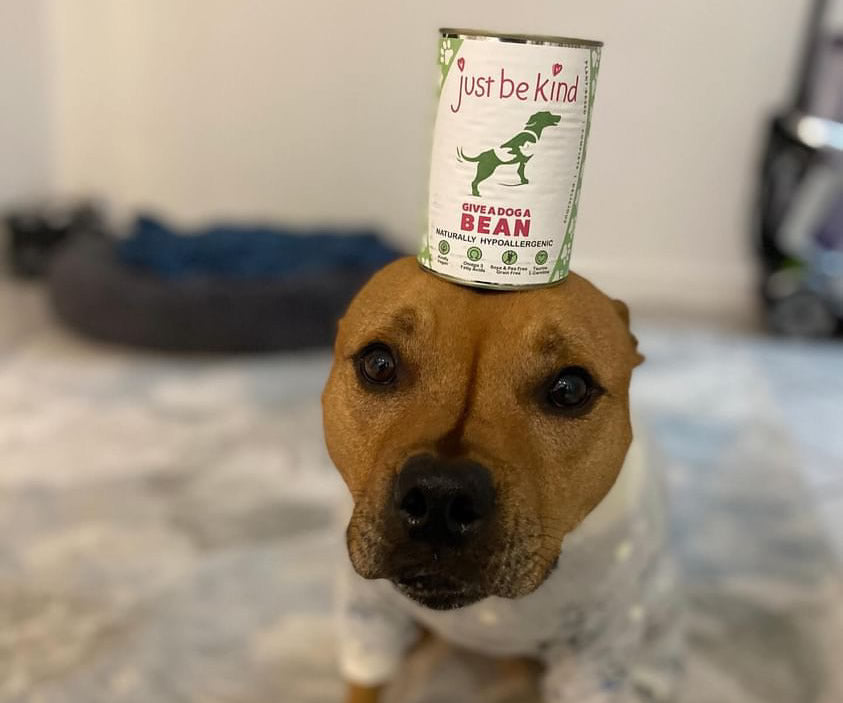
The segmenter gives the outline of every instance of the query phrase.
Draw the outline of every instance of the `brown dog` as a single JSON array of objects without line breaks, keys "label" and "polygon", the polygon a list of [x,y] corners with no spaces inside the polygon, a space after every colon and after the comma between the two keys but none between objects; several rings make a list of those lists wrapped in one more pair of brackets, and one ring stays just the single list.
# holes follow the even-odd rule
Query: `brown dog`
[{"label": "brown dog", "polygon": [[[322,398],[327,447],[355,502],[347,533],[348,552],[355,571],[365,579],[386,579],[395,594],[425,613],[467,607],[493,597],[520,600],[540,587],[556,567],[562,542],[610,492],[622,467],[632,438],[628,394],[632,369],[643,360],[629,331],[627,308],[573,273],[559,286],[516,292],[491,292],[454,285],[424,271],[409,257],[384,268],[362,289],[340,323],[333,367]],[[351,685],[348,700],[356,703],[375,702],[380,681],[374,675]],[[380,595],[361,609],[380,607]],[[400,640],[406,649],[412,637]]]}]

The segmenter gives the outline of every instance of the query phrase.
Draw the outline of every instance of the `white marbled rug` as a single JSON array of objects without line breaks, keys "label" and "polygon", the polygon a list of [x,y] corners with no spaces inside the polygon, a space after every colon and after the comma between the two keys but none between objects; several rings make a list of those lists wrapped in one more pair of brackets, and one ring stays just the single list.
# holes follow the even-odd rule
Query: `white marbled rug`
[{"label": "white marbled rug", "polygon": [[[50,321],[37,290],[0,287],[0,703],[326,703],[340,700],[341,684],[335,673],[331,616],[332,570],[339,544],[332,516],[342,488],[322,448],[318,396],[328,362],[326,354],[229,358],[171,357],[92,345],[64,333]],[[638,408],[671,461],[674,535],[688,589],[691,655],[684,699],[690,703],[832,703],[843,698],[835,667],[842,649],[840,570],[843,536],[843,431],[843,347],[789,345],[743,335],[648,325],[639,334],[648,361],[637,373],[634,392]],[[506,691],[488,683],[488,665],[465,655],[420,654],[395,698],[402,701],[504,701]]]}]

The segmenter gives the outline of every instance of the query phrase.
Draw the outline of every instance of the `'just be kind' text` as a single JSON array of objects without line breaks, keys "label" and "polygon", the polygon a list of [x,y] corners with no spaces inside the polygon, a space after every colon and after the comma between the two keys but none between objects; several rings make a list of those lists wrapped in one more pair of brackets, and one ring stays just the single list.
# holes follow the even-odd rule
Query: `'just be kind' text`
[{"label": "'just be kind' text", "polygon": [[576,103],[578,95],[580,77],[578,73],[573,83],[557,80],[553,77],[537,73],[534,81],[516,81],[506,76],[506,68],[501,68],[499,75],[485,75],[481,76],[460,74],[459,92],[455,104],[450,102],[450,110],[454,113],[459,112],[466,98],[527,101],[550,103]]}]

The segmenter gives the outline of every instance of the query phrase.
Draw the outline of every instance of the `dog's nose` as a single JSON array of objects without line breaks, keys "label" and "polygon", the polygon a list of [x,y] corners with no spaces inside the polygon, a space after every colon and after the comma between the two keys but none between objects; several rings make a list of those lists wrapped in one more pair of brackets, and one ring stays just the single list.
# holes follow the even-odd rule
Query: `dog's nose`
[{"label": "dog's nose", "polygon": [[399,473],[394,485],[394,507],[410,538],[437,546],[456,543],[478,531],[492,513],[495,501],[495,491],[490,472],[480,464],[464,461],[442,461],[430,455],[419,455],[410,458]]}]

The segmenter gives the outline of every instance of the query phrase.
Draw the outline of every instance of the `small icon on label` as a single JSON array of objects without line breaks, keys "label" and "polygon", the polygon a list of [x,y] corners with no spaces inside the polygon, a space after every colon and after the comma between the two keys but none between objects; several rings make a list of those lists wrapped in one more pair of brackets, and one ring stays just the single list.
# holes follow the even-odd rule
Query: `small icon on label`
[{"label": "small icon on label", "polygon": [[535,263],[538,265],[543,265],[547,262],[548,258],[548,252],[545,250],[540,250],[535,257]]},{"label": "small icon on label", "polygon": [[482,255],[481,249],[477,247],[470,247],[467,251],[467,258],[471,261],[475,262],[481,259]]},{"label": "small icon on label", "polygon": [[517,259],[517,253],[513,250],[508,250],[503,253],[502,258],[503,263],[508,265],[512,265],[516,263]]},{"label": "small icon on label", "polygon": [[443,255],[447,255],[450,250],[450,244],[444,240],[440,240],[438,247],[439,252]]}]

